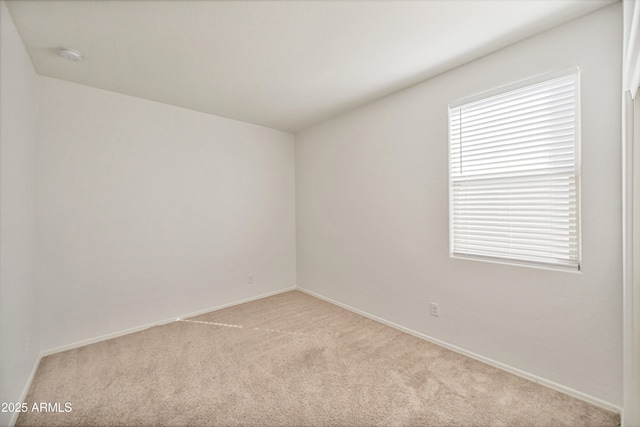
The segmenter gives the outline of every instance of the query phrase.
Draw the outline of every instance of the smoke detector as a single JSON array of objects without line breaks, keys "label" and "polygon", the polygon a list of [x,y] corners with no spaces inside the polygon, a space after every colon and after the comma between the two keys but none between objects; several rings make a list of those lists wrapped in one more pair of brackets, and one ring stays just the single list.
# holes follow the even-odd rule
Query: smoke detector
[{"label": "smoke detector", "polygon": [[60,55],[65,58],[72,61],[77,61],[75,62],[82,60],[83,56],[83,55],[80,51],[70,48],[64,47],[60,47],[59,50]]}]

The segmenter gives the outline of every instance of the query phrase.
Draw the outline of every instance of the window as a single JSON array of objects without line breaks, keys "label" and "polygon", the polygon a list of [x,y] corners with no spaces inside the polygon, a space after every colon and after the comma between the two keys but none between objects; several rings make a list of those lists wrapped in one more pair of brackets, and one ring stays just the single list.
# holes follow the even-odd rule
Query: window
[{"label": "window", "polygon": [[452,256],[543,266],[561,267],[576,270],[580,269],[579,214],[579,72],[575,68],[570,73],[566,71],[469,98],[449,105],[450,201],[450,239]]}]

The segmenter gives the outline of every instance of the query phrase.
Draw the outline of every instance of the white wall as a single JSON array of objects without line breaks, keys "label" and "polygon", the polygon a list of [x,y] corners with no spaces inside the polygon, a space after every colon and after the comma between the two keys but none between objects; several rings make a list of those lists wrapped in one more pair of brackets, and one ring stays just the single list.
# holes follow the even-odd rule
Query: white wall
[{"label": "white wall", "polygon": [[623,348],[624,408],[622,427],[640,427],[640,213],[640,98],[637,86],[640,82],[640,40],[638,32],[640,31],[640,2],[633,0],[623,0],[623,61],[622,150],[623,168],[622,172],[623,188],[623,217],[622,221],[623,237],[623,281],[624,309],[623,318],[624,344]]},{"label": "white wall", "polygon": [[[39,278],[42,306],[42,348],[46,350],[275,291],[295,286],[295,223],[294,138],[292,134],[44,77],[38,157],[38,209],[40,265]],[[248,274],[254,274],[254,284],[248,284]]]},{"label": "white wall", "polygon": [[625,386],[623,427],[640,427],[640,96],[636,96],[635,101],[631,99],[627,91],[625,98],[627,109],[627,119],[632,119],[631,134],[632,140],[628,142],[632,147],[632,163],[631,190],[632,194],[627,202],[632,205],[632,236],[628,236],[632,241],[632,271],[630,287],[625,296],[625,302],[629,308],[628,314],[629,318],[625,319],[628,323],[625,337],[626,353],[624,374]]},{"label": "white wall", "polygon": [[[622,407],[621,185],[620,168],[621,6],[617,4],[527,40],[299,133],[296,137],[297,252],[298,286],[426,335],[611,404]],[[582,71],[582,272],[572,273],[449,258],[448,226],[447,107],[449,102],[525,78],[579,64]],[[440,318],[428,316],[429,301],[440,303]]]},{"label": "white wall", "polygon": [[[39,354],[37,301],[35,280],[36,256],[36,186],[35,153],[37,137],[37,95],[40,79],[36,74],[4,2],[0,2],[0,126],[0,326],[0,402],[18,402]],[[0,412],[0,426],[9,424],[12,414]]]}]

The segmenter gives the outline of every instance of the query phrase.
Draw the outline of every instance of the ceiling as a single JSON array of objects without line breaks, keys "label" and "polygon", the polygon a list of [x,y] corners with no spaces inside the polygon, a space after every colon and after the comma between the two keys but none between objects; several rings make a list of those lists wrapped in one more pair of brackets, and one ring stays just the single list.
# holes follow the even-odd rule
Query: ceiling
[{"label": "ceiling", "polygon": [[[98,1],[15,0],[5,2],[39,74],[221,116],[293,132],[413,84],[544,30],[548,29],[612,3],[617,0],[461,0],[397,1]],[[68,61],[57,54],[62,45],[83,51],[84,61]]]}]

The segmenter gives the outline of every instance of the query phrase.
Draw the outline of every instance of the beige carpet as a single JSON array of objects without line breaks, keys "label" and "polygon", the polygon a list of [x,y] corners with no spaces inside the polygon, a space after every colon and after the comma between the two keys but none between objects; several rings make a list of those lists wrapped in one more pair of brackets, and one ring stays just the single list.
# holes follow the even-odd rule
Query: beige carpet
[{"label": "beige carpet", "polygon": [[27,398],[30,410],[34,403],[58,403],[61,411],[70,403],[72,412],[27,412],[20,415],[17,425],[127,425],[371,426],[618,426],[620,416],[393,329],[297,291],[293,291],[46,357],[42,360]]}]

